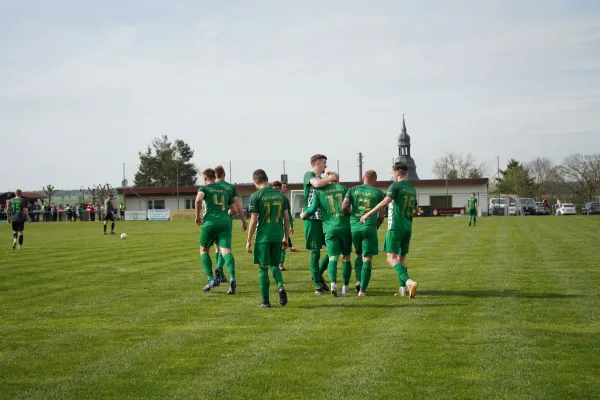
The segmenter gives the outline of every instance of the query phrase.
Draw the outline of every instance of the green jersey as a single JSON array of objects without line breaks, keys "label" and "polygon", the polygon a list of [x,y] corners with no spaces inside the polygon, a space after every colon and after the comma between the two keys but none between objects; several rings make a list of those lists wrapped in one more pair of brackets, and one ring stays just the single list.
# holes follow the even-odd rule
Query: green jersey
[{"label": "green jersey", "polygon": [[198,192],[204,193],[205,210],[204,225],[220,224],[229,225],[230,223],[230,218],[228,214],[229,205],[233,204],[233,200],[226,188],[219,184],[213,183],[199,188]]},{"label": "green jersey", "polygon": [[217,183],[216,184],[220,185],[225,188],[228,192],[231,199],[234,201],[235,197],[239,197],[237,190],[235,186],[223,180],[219,180],[215,182]]},{"label": "green jersey", "polygon": [[475,197],[471,197],[468,199],[468,203],[467,203],[469,208],[475,208],[477,203],[477,198]]},{"label": "green jersey", "polygon": [[397,231],[412,231],[412,221],[415,207],[417,203],[417,198],[416,191],[412,185],[406,181],[404,181],[395,182],[390,186],[386,195],[392,199],[392,203],[390,203],[388,213],[388,230]]},{"label": "green jersey", "polygon": [[350,200],[352,208],[352,211],[350,219],[353,230],[367,229],[369,227],[377,227],[377,215],[373,215],[366,220],[365,224],[360,223],[360,218],[372,209],[385,198],[385,193],[382,191],[368,184],[364,184],[359,186],[354,187],[347,192],[346,199]]},{"label": "green jersey", "polygon": [[249,212],[258,214],[258,226],[256,236],[256,243],[266,243],[281,242],[284,237],[284,211],[290,209],[284,199],[285,197],[279,192],[271,187],[264,187],[251,195],[250,201]]},{"label": "green jersey", "polygon": [[26,209],[27,205],[25,200],[19,197],[15,197],[7,203],[7,214],[10,213],[10,220],[13,222],[25,222],[25,217],[24,210]]},{"label": "green jersey", "polygon": [[105,214],[113,214],[114,209],[112,201],[110,199],[106,199],[108,200],[105,200],[104,207]]},{"label": "green jersey", "polygon": [[338,184],[331,184],[323,188],[314,191],[313,200],[309,208],[306,212],[308,216],[320,209],[323,222],[323,227],[325,232],[342,231],[350,231],[350,217],[343,212],[342,206],[344,198],[348,190],[345,186]]},{"label": "green jersey", "polygon": [[[306,211],[312,202],[314,198],[317,189],[310,184],[310,180],[314,178],[321,179],[314,171],[309,171],[305,173],[303,181],[304,195],[304,203],[303,207]],[[318,219],[318,220],[322,219],[321,212],[317,207],[317,211],[308,218],[311,219]]]}]

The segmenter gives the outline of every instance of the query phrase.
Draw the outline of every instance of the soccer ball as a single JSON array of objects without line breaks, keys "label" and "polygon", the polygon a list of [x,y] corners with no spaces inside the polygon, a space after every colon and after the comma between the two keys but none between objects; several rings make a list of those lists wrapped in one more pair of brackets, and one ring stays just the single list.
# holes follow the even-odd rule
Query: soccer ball
[{"label": "soccer ball", "polygon": [[120,235],[121,239],[126,239],[127,237],[128,236],[124,233],[123,233]]}]

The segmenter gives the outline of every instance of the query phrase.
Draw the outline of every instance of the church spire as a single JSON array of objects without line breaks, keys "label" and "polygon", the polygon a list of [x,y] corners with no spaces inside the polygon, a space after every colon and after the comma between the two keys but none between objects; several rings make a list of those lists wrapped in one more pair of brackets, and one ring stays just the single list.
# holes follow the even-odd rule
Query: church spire
[{"label": "church spire", "polygon": [[407,132],[404,114],[402,114],[402,129],[401,133],[398,138],[398,145],[399,157],[395,160],[398,161],[405,162],[408,167],[407,175],[409,180],[413,181],[415,180],[419,180],[418,176],[416,172],[416,166],[411,154],[410,147],[411,149],[410,138]]}]

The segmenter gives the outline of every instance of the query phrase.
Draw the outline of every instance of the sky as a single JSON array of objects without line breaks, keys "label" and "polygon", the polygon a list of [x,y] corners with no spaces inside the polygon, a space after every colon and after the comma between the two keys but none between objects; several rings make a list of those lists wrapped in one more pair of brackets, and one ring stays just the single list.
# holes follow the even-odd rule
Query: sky
[{"label": "sky", "polygon": [[594,0],[496,1],[373,1],[228,1],[107,0],[103,1],[0,1],[0,139],[2,144],[0,192],[11,189],[38,190],[49,183],[60,189],[76,189],[106,182],[119,187],[124,173],[131,185],[138,163],[138,151],[143,151],[154,138],[163,134],[186,141],[195,150],[194,162],[200,169],[224,163],[234,182],[250,182],[253,170],[262,167],[274,181],[283,171],[283,159],[291,182],[300,181],[313,153],[327,154],[330,169],[339,170],[343,181],[358,179],[357,152],[363,152],[365,169],[374,169],[387,179],[392,158],[398,155],[397,142],[404,114],[420,179],[433,178],[433,160],[447,152],[470,152],[492,169],[513,157],[524,162],[543,155],[558,163],[571,153],[600,152],[600,2]]}]

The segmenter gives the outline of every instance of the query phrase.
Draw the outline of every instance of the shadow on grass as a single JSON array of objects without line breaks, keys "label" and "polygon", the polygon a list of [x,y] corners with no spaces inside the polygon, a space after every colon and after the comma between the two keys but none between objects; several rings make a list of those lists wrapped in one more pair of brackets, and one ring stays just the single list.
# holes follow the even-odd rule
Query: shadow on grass
[{"label": "shadow on grass", "polygon": [[523,292],[516,290],[485,290],[481,291],[465,290],[422,290],[418,292],[418,296],[455,296],[475,298],[495,298],[493,297],[504,298],[510,297],[517,298],[540,299],[568,299],[585,297],[584,295],[556,293],[545,293],[543,292],[539,293]]},{"label": "shadow on grass", "polygon": [[303,305],[295,307],[296,308],[308,309],[319,308],[380,308],[385,309],[389,308],[410,307],[425,307],[429,308],[446,307],[451,307],[464,306],[464,304],[420,304],[416,301],[403,301],[396,304],[341,304],[325,304],[307,305]]}]

